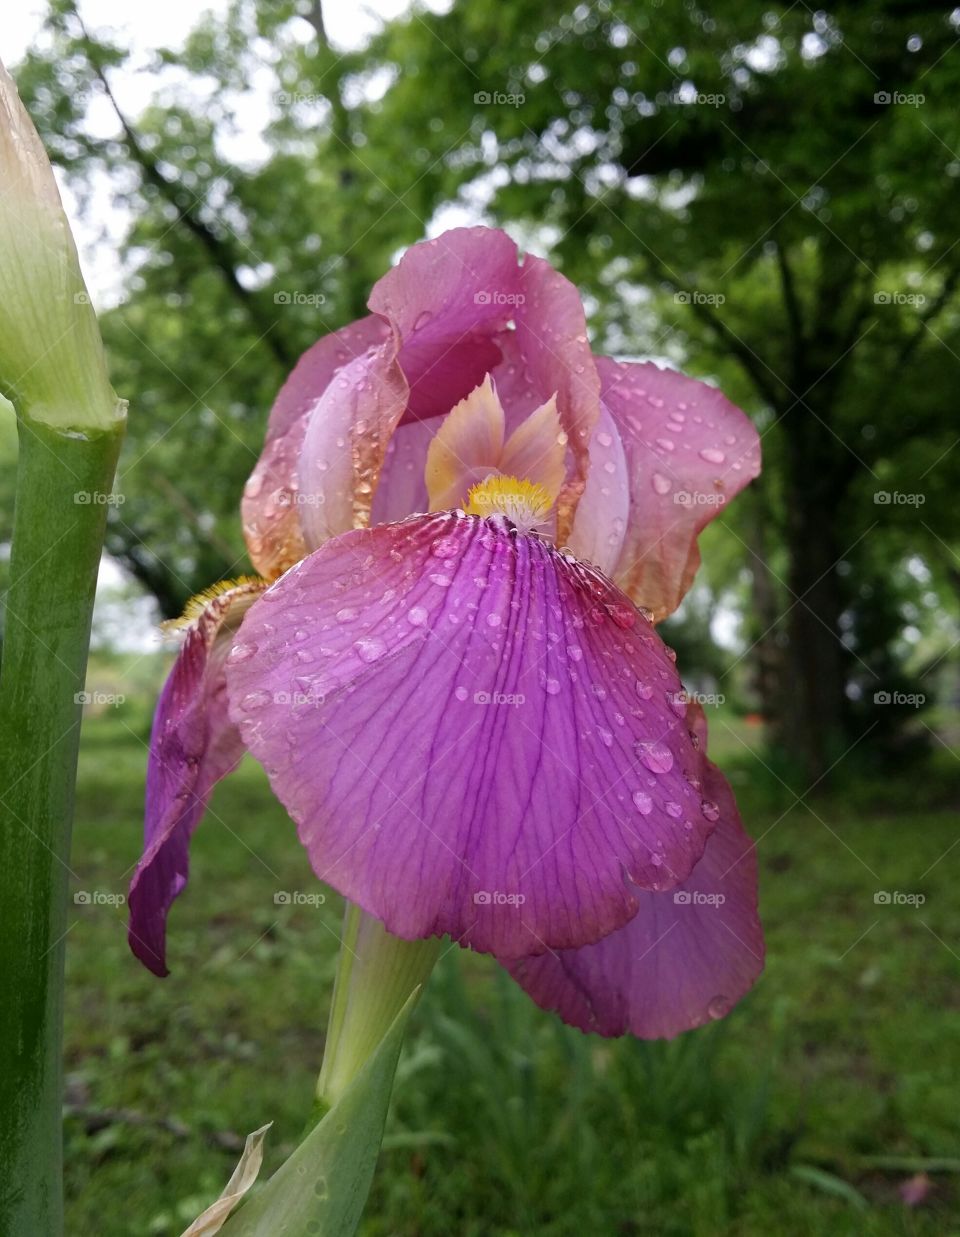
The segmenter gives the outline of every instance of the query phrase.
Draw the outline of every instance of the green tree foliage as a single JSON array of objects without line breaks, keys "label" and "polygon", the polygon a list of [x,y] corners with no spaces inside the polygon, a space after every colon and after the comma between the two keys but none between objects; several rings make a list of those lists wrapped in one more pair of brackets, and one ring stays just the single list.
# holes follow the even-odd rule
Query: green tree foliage
[{"label": "green tree foliage", "polygon": [[[505,224],[546,250],[586,292],[596,342],[620,354],[661,356],[718,381],[758,419],[765,449],[765,477],[726,519],[727,536],[705,577],[715,596],[741,600],[752,681],[767,713],[799,751],[812,781],[866,729],[865,704],[911,669],[909,563],[927,573],[925,623],[946,640],[957,610],[955,375],[960,356],[960,207],[955,189],[960,170],[958,18],[943,6],[872,0],[823,8],[737,1],[542,6],[523,0],[490,7],[458,1],[442,15],[417,8],[387,26],[368,48],[342,56],[329,46],[320,5],[235,0],[224,19],[204,18],[182,52],[158,51],[156,61],[172,74],[143,115],[125,116],[113,96],[128,54],[105,33],[85,31],[70,0],[52,0],[47,39],[22,64],[17,78],[55,156],[80,194],[105,170],[132,223],[120,246],[127,297],[104,317],[119,388],[133,392],[135,409],[120,485],[129,498],[111,522],[110,549],[156,595],[168,615],[210,578],[244,569],[235,505],[261,439],[266,409],[291,362],[317,335],[361,314],[368,287],[396,253],[449,208]],[[266,91],[271,104],[261,150],[237,149],[243,108]],[[114,105],[114,137],[92,137],[87,112],[91,98]]]}]

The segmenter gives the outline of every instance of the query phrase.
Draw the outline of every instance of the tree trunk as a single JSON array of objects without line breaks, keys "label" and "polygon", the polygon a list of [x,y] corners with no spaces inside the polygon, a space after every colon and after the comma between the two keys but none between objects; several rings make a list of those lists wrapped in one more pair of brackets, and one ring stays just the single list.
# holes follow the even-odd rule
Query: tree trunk
[{"label": "tree trunk", "polygon": [[802,406],[785,417],[789,442],[786,539],[789,562],[787,577],[789,607],[783,626],[786,635],[781,688],[782,711],[786,741],[810,788],[821,779],[844,750],[846,737],[844,732],[847,668],[850,656],[841,639],[840,618],[843,606],[842,582],[836,567],[848,545],[838,529],[839,512],[846,487],[845,468],[837,466],[837,445],[826,426]]}]

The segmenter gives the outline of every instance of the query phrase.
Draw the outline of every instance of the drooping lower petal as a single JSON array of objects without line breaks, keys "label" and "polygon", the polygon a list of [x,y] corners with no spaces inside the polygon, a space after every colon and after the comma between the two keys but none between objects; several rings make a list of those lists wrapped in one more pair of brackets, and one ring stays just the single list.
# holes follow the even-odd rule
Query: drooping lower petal
[{"label": "drooping lower petal", "polygon": [[759,436],[749,419],[714,387],[652,363],[619,363],[603,357],[596,360],[602,383],[602,400],[612,417],[625,449],[630,486],[630,511],[625,538],[613,577],[622,589],[659,621],[674,611],[689,588],[700,561],[697,537],[702,530],[760,470]]},{"label": "drooping lower petal", "polygon": [[165,925],[168,909],[187,883],[189,844],[214,784],[235,767],[244,751],[238,732],[229,719],[224,670],[224,660],[241,617],[266,586],[262,581],[243,581],[207,599],[190,629],[158,702],[151,737],[146,789],[144,851],[130,885],[128,939],[133,952],[154,974],[165,976]]},{"label": "drooping lower petal", "polygon": [[231,714],[294,820],[316,873],[404,938],[447,933],[466,944],[510,958],[594,941],[623,925],[635,913],[637,889],[668,889],[688,875],[714,825],[695,780],[700,761],[687,727],[676,669],[652,628],[608,581],[535,536],[521,535],[503,520],[444,513],[348,533],[329,542],[274,585],[248,613],[237,640],[252,654],[227,666]]},{"label": "drooping lower petal", "polygon": [[[585,1031],[608,1036],[631,1034],[644,1039],[668,1038],[725,1015],[753,985],[763,968],[764,944],[757,908],[757,877],[754,845],[742,827],[730,787],[718,768],[704,759],[702,778],[708,813],[718,820],[702,856],[687,879],[670,892],[636,891],[638,910],[631,922],[597,943],[575,950],[556,951],[505,963],[509,972],[541,1007],[558,1013],[564,1021]],[[697,731],[706,732],[701,717],[691,718]]]}]

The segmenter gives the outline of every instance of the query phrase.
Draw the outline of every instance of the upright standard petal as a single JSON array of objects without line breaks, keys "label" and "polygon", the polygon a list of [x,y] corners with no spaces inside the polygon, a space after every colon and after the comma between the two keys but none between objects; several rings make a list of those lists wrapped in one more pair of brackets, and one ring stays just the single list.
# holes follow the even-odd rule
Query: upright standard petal
[{"label": "upright standard petal", "polygon": [[408,417],[420,419],[446,414],[494,369],[501,355],[494,337],[514,314],[521,279],[516,244],[502,231],[482,227],[451,229],[435,239],[412,246],[373,289],[367,307],[390,322],[399,348],[398,360],[410,387]]},{"label": "upright standard petal", "polygon": [[407,407],[408,385],[396,359],[396,343],[391,339],[350,363],[330,384],[308,419],[298,466],[300,522],[307,551],[316,548],[330,537],[369,523],[374,494],[392,435]]},{"label": "upright standard petal", "polygon": [[716,388],[651,363],[618,363],[606,358],[596,359],[602,382],[602,398],[619,432],[626,455],[630,487],[630,512],[624,541],[613,576],[621,588],[659,621],[675,610],[691,584],[700,560],[697,537],[704,527],[760,470],[759,436],[749,419]]},{"label": "upright standard petal", "polygon": [[369,316],[319,340],[301,358],[282,387],[271,410],[264,447],[245,488],[241,504],[244,532],[250,558],[256,570],[267,579],[275,578],[307,553],[300,522],[301,510],[319,505],[326,499],[322,482],[315,491],[299,494],[299,463],[309,419],[334,377],[348,364],[390,338],[389,326],[376,316]]},{"label": "upright standard petal", "polygon": [[700,761],[676,697],[681,685],[667,651],[645,619],[608,581],[534,535],[521,535],[503,519],[444,513],[346,534],[329,542],[274,585],[246,615],[240,637],[258,656],[227,666],[231,716],[295,822],[316,873],[404,938],[448,933],[465,944],[509,958],[591,942],[622,926],[635,912],[637,889],[667,889],[687,877],[714,825],[695,780]]},{"label": "upright standard petal", "polygon": [[165,976],[165,921],[170,906],[187,883],[190,838],[201,817],[213,785],[235,767],[245,750],[228,715],[224,666],[232,634],[250,605],[266,586],[260,581],[242,581],[197,601],[201,604],[158,702],[153,725],[147,774],[144,849],[129,890],[129,943],[135,955],[155,974]]},{"label": "upright standard petal", "polygon": [[[584,1031],[609,1036],[631,1034],[645,1039],[668,1038],[725,1015],[752,986],[763,969],[764,942],[757,910],[757,877],[754,845],[742,827],[731,788],[716,766],[704,759],[702,777],[707,812],[718,820],[702,856],[688,878],[670,893],[637,890],[638,911],[629,924],[597,943],[575,950],[551,952],[505,964],[509,972],[541,1007],[558,1013],[564,1021]],[[706,734],[701,710],[691,705],[691,722],[697,734]]]},{"label": "upright standard petal", "polygon": [[590,441],[588,471],[585,488],[577,507],[572,530],[569,537],[569,547],[578,558],[591,563],[612,577],[621,555],[630,514],[630,478],[627,460],[620,434],[608,409],[603,407]]},{"label": "upright standard petal", "polygon": [[556,395],[557,409],[568,439],[571,461],[570,471],[557,503],[558,540],[562,545],[570,535],[576,507],[586,483],[591,435],[600,413],[600,381],[587,336],[583,306],[577,288],[544,260],[529,254],[524,259],[520,282],[520,298],[516,312],[515,343],[524,378],[539,405]]}]

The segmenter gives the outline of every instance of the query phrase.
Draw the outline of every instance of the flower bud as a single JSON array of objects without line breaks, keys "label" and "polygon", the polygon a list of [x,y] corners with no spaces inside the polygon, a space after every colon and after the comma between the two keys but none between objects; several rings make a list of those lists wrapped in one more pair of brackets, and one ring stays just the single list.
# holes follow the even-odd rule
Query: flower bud
[{"label": "flower bud", "polygon": [[21,418],[60,430],[107,431],[123,419],[125,408],[110,386],[98,323],[81,274],[77,250],[45,149],[8,73],[0,63],[0,391],[13,402]]}]

